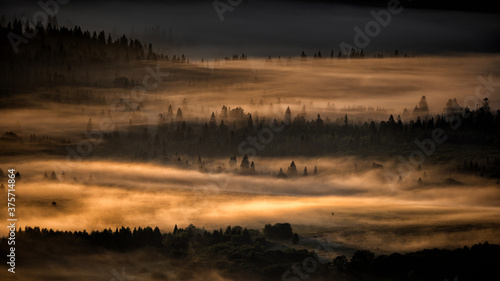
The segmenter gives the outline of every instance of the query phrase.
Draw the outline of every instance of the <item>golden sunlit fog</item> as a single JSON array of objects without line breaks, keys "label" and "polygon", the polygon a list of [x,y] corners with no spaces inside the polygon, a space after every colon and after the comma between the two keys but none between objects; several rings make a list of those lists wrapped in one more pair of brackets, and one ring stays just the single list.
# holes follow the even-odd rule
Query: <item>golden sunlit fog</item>
[{"label": "golden sunlit fog", "polygon": [[[76,162],[68,164],[56,161],[32,161],[17,165],[17,169],[23,172],[18,189],[20,224],[30,226],[36,225],[48,228],[72,230],[115,228],[124,225],[142,226],[157,225],[163,230],[173,229],[174,224],[184,226],[191,224],[208,229],[216,229],[228,225],[243,225],[257,228],[268,222],[290,222],[299,229],[307,229],[308,234],[327,235],[331,243],[341,243],[350,246],[359,246],[386,251],[403,250],[440,246],[456,247],[475,239],[483,239],[495,243],[498,239],[498,228],[500,195],[494,182],[456,175],[456,179],[463,181],[466,185],[444,185],[445,176],[439,167],[429,166],[428,185],[420,188],[415,181],[393,186],[388,185],[380,172],[371,170],[352,172],[339,168],[353,163],[353,159],[320,158],[316,159],[299,159],[297,163],[309,164],[313,163],[325,168],[317,178],[301,178],[296,180],[278,179],[268,176],[249,181],[251,177],[229,173],[208,174],[193,170],[149,164],[91,161]],[[53,181],[43,178],[44,171],[66,164],[65,176],[58,174],[59,180]],[[268,160],[262,159],[267,165],[271,165]]]}]

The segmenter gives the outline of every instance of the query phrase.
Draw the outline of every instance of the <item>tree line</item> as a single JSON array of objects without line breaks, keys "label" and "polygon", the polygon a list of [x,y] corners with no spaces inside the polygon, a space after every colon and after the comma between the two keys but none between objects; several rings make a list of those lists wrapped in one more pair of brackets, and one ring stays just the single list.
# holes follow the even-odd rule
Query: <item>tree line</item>
[{"label": "tree line", "polygon": [[[113,251],[127,251],[144,249],[161,253],[165,259],[170,258],[181,260],[189,269],[208,268],[218,270],[229,278],[251,277],[257,280],[276,280],[280,278],[297,278],[302,274],[308,274],[316,280],[429,280],[442,281],[446,279],[453,280],[456,276],[460,280],[486,280],[495,274],[500,255],[500,246],[486,242],[453,250],[437,249],[427,249],[403,254],[397,253],[377,255],[368,249],[354,250],[352,256],[339,255],[332,259],[320,260],[316,253],[305,249],[299,250],[290,247],[280,250],[278,246],[290,239],[299,245],[298,235],[294,234],[289,223],[277,223],[265,225],[263,232],[238,226],[222,228],[209,231],[190,225],[185,228],[175,227],[171,233],[161,233],[157,227],[153,228],[149,227],[132,229],[123,227],[114,231],[107,229],[100,231],[57,231],[35,227],[26,227],[17,232],[18,241],[23,241],[19,248],[41,245],[50,249],[52,254],[70,256],[77,253],[84,254],[94,254],[106,249]],[[3,237],[0,245],[0,253],[6,255],[8,250],[7,237]],[[316,261],[313,272],[305,261]],[[19,257],[22,264],[24,257]],[[292,267],[292,273],[288,273]]]},{"label": "tree line", "polygon": [[[0,37],[5,38],[0,43],[0,66],[4,75],[0,78],[5,89],[18,85],[41,86],[59,86],[63,85],[82,86],[105,86],[126,87],[135,86],[131,81],[124,82],[124,77],[133,77],[131,66],[135,62],[142,60],[162,61],[176,63],[188,63],[189,59],[183,55],[179,56],[174,55],[170,57],[168,55],[155,52],[151,43],[145,44],[134,38],[129,38],[125,35],[115,38],[109,33],[84,30],[78,25],[71,28],[63,26],[59,27],[52,19],[45,27],[40,23],[34,26],[29,21],[23,22],[17,18],[12,21],[6,22],[3,16],[0,26]],[[26,41],[19,41],[16,36],[37,33],[34,37]],[[104,77],[115,83],[100,81]]]},{"label": "tree line", "polygon": [[[431,136],[434,129],[438,128],[443,130],[447,137],[446,141],[442,146],[449,147],[467,145],[471,147],[481,146],[496,149],[500,148],[500,111],[493,112],[489,106],[489,100],[485,99],[482,106],[476,109],[458,108],[449,103],[443,109],[443,114],[430,115],[424,97],[414,111],[413,119],[403,122],[401,116],[390,115],[388,119],[376,123],[374,120],[361,122],[351,119],[347,114],[342,118],[331,120],[318,114],[316,118],[310,119],[304,105],[302,111],[293,114],[289,106],[281,118],[277,116],[271,118],[245,112],[242,107],[228,108],[224,105],[216,116],[214,111],[206,122],[185,121],[181,107],[176,110],[169,106],[167,112],[158,114],[158,125],[154,133],[150,132],[147,127],[130,123],[128,127],[104,135],[105,143],[99,153],[109,156],[127,151],[131,159],[160,161],[165,163],[199,165],[197,159],[211,156],[232,155],[227,164],[238,164],[249,171],[258,170],[257,163],[247,162],[246,157],[258,155],[263,157],[270,156],[283,157],[300,156],[347,155],[378,156],[382,151],[386,157],[400,154],[415,146],[415,140],[422,140]],[[478,163],[483,172],[490,173],[499,167],[492,157],[491,162],[478,159],[468,159]],[[273,139],[263,138],[261,131],[271,127],[283,127],[280,132],[273,135]],[[288,172],[297,173],[298,167],[290,166]],[[457,156],[457,166],[464,160]],[[308,175],[308,170],[298,172]]]}]

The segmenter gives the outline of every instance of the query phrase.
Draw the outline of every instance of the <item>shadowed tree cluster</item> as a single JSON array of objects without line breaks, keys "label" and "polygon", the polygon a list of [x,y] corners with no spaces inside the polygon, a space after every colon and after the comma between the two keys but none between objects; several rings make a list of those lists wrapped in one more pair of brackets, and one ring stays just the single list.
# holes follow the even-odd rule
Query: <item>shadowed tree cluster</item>
[{"label": "shadowed tree cluster", "polygon": [[[443,114],[432,116],[426,113],[425,101],[417,112],[424,113],[426,117],[417,116],[415,119],[404,122],[400,116],[390,115],[387,121],[354,121],[346,115],[334,121],[325,120],[319,115],[311,120],[307,120],[305,109],[294,115],[290,108],[286,109],[282,119],[261,117],[257,115],[246,114],[241,107],[230,109],[224,106],[218,116],[212,113],[207,124],[184,121],[181,109],[177,110],[177,116],[175,120],[170,106],[165,114],[159,114],[160,122],[158,130],[152,135],[145,127],[131,127],[126,137],[122,132],[105,134],[104,138],[109,149],[107,153],[133,149],[129,154],[140,159],[158,160],[167,162],[178,159],[175,153],[206,157],[225,155],[240,155],[238,150],[246,152],[240,156],[244,158],[238,166],[245,174],[259,169],[245,159],[244,154],[249,158],[256,155],[282,157],[299,156],[346,155],[376,155],[383,151],[386,156],[401,154],[415,144],[415,140],[431,139],[434,129],[441,129],[447,140],[440,146],[461,145],[477,145],[495,148],[500,148],[500,110],[493,114],[486,100],[484,105],[476,110],[463,109],[459,110],[447,108]],[[305,167],[299,167],[293,162],[279,173],[280,176],[308,175],[312,172]],[[269,127],[283,127],[281,131],[264,143],[259,138],[259,132]],[[229,164],[237,164],[235,158]]]},{"label": "shadowed tree cluster", "polygon": [[[17,85],[44,86],[67,85],[129,87],[141,82],[131,79],[134,75],[130,74],[130,65],[139,60],[161,60],[176,63],[185,63],[189,61],[183,54],[180,58],[174,55],[170,58],[166,55],[155,53],[151,44],[144,44],[137,40],[124,35],[113,39],[109,33],[83,30],[78,25],[71,28],[58,26],[52,19],[45,28],[39,23],[35,25],[27,20],[24,24],[21,20],[15,19],[11,22],[0,24],[0,37],[4,38],[0,44],[0,66],[3,74],[0,80],[5,88],[13,87]],[[105,83],[103,77],[111,81]]]}]

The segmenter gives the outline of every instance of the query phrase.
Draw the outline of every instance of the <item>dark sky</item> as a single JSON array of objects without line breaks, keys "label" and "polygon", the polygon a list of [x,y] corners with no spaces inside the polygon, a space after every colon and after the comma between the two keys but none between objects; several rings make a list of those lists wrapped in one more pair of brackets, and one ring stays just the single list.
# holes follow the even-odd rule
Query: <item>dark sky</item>
[{"label": "dark sky", "polygon": [[[371,13],[387,9],[387,1],[259,1],[243,0],[241,4],[224,13],[222,22],[211,1],[84,1],[74,0],[60,6],[57,16],[59,24],[69,26],[80,25],[83,29],[96,30],[104,30],[116,36],[124,34],[138,38],[145,43],[151,42],[169,55],[185,53],[190,58],[211,57],[221,57],[244,53],[250,56],[280,56],[299,55],[303,49],[309,56],[320,50],[325,56],[333,49],[337,53],[340,49],[339,45],[344,42],[356,48],[354,27],[364,30],[368,23],[375,21]],[[391,52],[396,49],[413,54],[469,52],[498,52],[500,48],[500,14],[489,2],[477,1],[469,5],[456,3],[452,6],[425,1],[413,1],[405,0],[400,2],[403,9],[399,14],[391,14],[391,22],[385,27],[380,26],[379,32],[373,36],[368,36],[369,43],[361,45],[367,54],[375,52]],[[41,9],[35,0],[1,1],[2,13],[9,18],[26,16],[30,19],[36,11]],[[151,28],[157,28],[156,36],[151,35]],[[171,31],[171,41],[167,40]],[[149,35],[144,34],[147,27]],[[220,0],[225,4],[228,0]]]}]

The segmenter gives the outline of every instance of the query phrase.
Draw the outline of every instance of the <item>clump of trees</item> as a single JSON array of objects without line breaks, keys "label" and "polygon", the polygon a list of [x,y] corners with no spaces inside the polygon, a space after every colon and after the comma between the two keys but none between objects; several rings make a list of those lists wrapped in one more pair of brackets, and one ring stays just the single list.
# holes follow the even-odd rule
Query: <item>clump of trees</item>
[{"label": "clump of trees", "polygon": [[490,278],[490,274],[494,274],[495,263],[499,261],[500,246],[490,244],[487,242],[474,245],[470,248],[466,246],[462,248],[451,250],[429,249],[403,254],[395,253],[387,255],[381,255],[377,256],[372,252],[368,250],[357,250],[350,259],[344,255],[338,256],[332,260],[330,264],[334,269],[334,275],[347,276],[356,280],[434,280],[438,281],[447,280],[481,280]]},{"label": "clump of trees", "polygon": [[288,223],[277,223],[273,225],[269,224],[266,224],[264,228],[264,236],[271,239],[280,239],[285,240],[292,239],[294,233],[293,233],[291,225]]},{"label": "clump of trees", "polygon": [[[5,89],[19,85],[38,86],[58,86],[62,85],[81,86],[115,87],[126,88],[135,86],[136,82],[132,78],[130,67],[138,60],[160,60],[173,63],[186,63],[190,61],[183,55],[178,57],[174,54],[172,57],[155,52],[151,43],[145,44],[134,38],[129,38],[125,35],[114,38],[103,31],[94,31],[84,30],[79,26],[70,27],[58,26],[57,21],[52,17],[46,27],[39,23],[33,26],[28,20],[23,24],[21,20],[16,19],[0,24],[0,37],[5,38],[0,43],[0,68],[3,74],[0,80]],[[37,34],[28,40],[22,38],[26,34]]]}]

